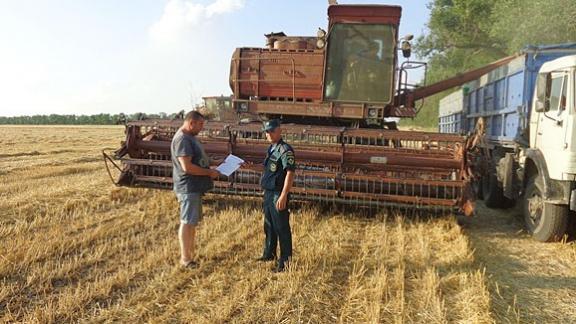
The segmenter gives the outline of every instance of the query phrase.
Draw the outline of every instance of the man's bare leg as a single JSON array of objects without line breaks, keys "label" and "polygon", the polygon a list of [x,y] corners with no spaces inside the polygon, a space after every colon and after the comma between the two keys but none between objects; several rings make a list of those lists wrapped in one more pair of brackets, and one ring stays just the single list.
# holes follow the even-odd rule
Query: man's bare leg
[{"label": "man's bare leg", "polygon": [[181,258],[180,263],[183,265],[187,265],[191,261],[192,261],[195,255],[195,235],[196,229],[194,225],[181,223],[179,230],[179,238],[181,253]]}]

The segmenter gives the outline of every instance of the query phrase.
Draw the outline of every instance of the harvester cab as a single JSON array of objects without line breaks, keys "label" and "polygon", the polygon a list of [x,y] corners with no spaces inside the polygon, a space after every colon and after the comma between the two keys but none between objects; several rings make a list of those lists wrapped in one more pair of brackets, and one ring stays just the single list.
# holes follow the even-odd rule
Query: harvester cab
[{"label": "harvester cab", "polygon": [[[396,40],[401,11],[401,7],[384,6],[370,7],[362,6],[352,7],[330,6],[328,11],[329,19],[329,30],[327,42],[324,84],[324,100],[331,102],[355,102],[378,107],[383,110],[386,106],[391,104],[394,94],[394,75],[396,63]],[[377,108],[369,112],[368,117],[377,117]]]},{"label": "harvester cab", "polygon": [[[281,32],[267,34],[267,48],[237,48],[232,56],[230,79],[230,85],[233,92],[233,104],[237,112],[254,114],[262,119],[277,118],[296,123],[385,128],[388,124],[385,119],[389,117],[414,117],[417,110],[407,105],[397,105],[396,96],[400,89],[396,89],[398,58],[398,31],[402,7],[385,5],[330,5],[328,9],[328,32],[320,28],[316,37],[294,36],[290,37]],[[409,37],[401,41],[404,56],[409,58],[410,48]]]}]

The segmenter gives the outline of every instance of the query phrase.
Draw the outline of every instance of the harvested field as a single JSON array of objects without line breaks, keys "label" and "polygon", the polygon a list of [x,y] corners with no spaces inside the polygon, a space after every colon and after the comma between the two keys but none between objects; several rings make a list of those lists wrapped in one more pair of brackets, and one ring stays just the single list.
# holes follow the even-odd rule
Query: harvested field
[{"label": "harvested field", "polygon": [[178,268],[177,201],[171,192],[140,189],[117,188],[112,185],[100,157],[101,147],[116,147],[123,136],[123,127],[9,127],[0,128],[0,322],[7,322],[219,322],[352,322],[419,323],[566,322],[575,318],[576,249],[570,244],[545,244],[533,242],[518,230],[519,225],[508,212],[495,212],[480,208],[480,217],[467,221],[463,231],[454,217],[415,219],[383,214],[369,217],[348,212],[322,210],[313,205],[295,206],[292,216],[295,257],[289,273],[271,274],[269,265],[253,261],[262,252],[262,219],[259,200],[207,196],[204,220],[199,231],[198,245],[201,264],[198,269],[185,271]]}]

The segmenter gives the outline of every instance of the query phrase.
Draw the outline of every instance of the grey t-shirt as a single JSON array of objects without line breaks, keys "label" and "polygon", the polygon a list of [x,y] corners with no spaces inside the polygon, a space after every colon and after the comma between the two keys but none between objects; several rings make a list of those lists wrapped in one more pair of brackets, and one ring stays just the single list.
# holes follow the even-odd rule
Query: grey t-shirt
[{"label": "grey t-shirt", "polygon": [[190,157],[192,163],[203,168],[209,169],[209,159],[200,143],[195,136],[184,133],[182,130],[178,130],[174,136],[171,143],[171,156],[173,167],[173,190],[177,193],[203,193],[213,188],[213,182],[211,178],[207,176],[197,176],[186,174],[182,168],[178,160],[178,157]]}]

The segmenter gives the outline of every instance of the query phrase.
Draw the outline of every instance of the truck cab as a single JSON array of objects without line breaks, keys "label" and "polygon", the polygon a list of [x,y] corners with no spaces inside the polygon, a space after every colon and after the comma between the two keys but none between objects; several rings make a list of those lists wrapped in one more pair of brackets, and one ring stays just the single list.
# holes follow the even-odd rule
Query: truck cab
[{"label": "truck cab", "polygon": [[541,151],[547,166],[550,179],[561,181],[576,181],[576,124],[575,83],[576,55],[564,57],[545,63],[540,70],[537,79],[530,122],[530,147]]}]

